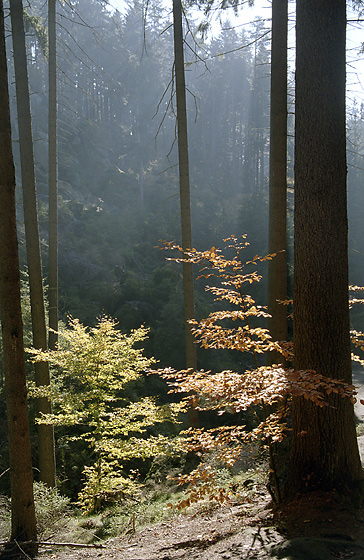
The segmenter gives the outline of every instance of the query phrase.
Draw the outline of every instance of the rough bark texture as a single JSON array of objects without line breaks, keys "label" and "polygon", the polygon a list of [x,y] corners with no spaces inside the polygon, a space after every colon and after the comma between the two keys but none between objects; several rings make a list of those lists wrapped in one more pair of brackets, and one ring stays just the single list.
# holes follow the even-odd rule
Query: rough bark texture
[{"label": "rough bark texture", "polygon": [[49,338],[49,349],[55,349],[57,344],[58,318],[58,193],[57,170],[57,111],[56,48],[56,0],[48,0],[48,23],[49,45],[49,116],[48,131],[49,153],[49,275],[48,279],[49,287],[49,325],[50,329]]},{"label": "rough bark texture", "polygon": [[[272,7],[271,89],[270,128],[270,163],[269,186],[269,254],[276,253],[276,257],[268,263],[268,310],[271,316],[267,323],[274,341],[287,341],[287,307],[278,302],[287,299],[286,233],[286,202],[287,182],[286,176],[287,148],[287,43],[288,21],[288,0],[273,0]],[[267,357],[267,364],[282,363],[282,356],[277,352],[270,352]]]},{"label": "rough bark texture", "polygon": [[[31,316],[32,320],[33,344],[36,349],[47,350],[47,337],[45,315],[38,219],[35,171],[28,78],[22,0],[10,0],[11,25],[12,29],[15,76],[20,148],[23,200],[25,232],[30,291]],[[38,425],[38,463],[41,480],[51,487],[55,487],[55,460],[53,427],[48,425]],[[49,366],[47,362],[39,362],[34,365],[37,386],[50,385]],[[52,410],[50,401],[45,398],[37,399],[37,407],[38,413],[50,414]]]},{"label": "rough bark texture", "polygon": [[[177,122],[179,165],[180,197],[181,217],[182,249],[192,249],[192,234],[191,221],[189,167],[186,98],[184,63],[182,16],[181,0],[173,0],[173,6],[175,70],[175,81],[177,108]],[[188,320],[195,319],[193,265],[189,263],[183,263],[184,308],[185,310],[186,368],[197,369],[196,347]],[[191,409],[188,414],[189,426],[198,425],[198,417],[197,412]]]},{"label": "rough bark texture", "polygon": [[[348,280],[346,174],[345,101],[345,56],[346,0],[297,0],[297,22],[295,178],[294,319],[294,348],[296,369],[312,369],[325,376],[351,382],[348,294]],[[329,489],[355,486],[363,478],[356,437],[353,406],[348,399],[333,397],[330,402],[332,406],[322,409],[298,397],[293,403],[293,437],[287,490],[291,493],[307,488],[321,487]]]},{"label": "rough bark texture", "polygon": [[26,389],[23,338],[20,297],[20,286],[15,205],[15,176],[12,152],[7,73],[4,32],[4,21],[3,2],[0,0],[0,166],[0,303],[3,344],[6,400],[7,406],[8,436],[11,484],[12,529],[11,538],[21,541],[36,540],[36,528],[33,489],[33,480]]}]

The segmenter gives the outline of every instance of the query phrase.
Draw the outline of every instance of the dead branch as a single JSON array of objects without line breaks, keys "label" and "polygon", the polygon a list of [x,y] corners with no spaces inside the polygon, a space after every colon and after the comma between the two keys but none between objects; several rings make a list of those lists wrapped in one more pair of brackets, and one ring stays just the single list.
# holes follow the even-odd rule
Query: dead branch
[{"label": "dead branch", "polygon": [[[15,543],[19,548],[21,544],[22,545],[37,544],[40,546],[58,546],[63,547],[86,548],[107,548],[107,546],[102,544],[88,544],[69,542],[64,542],[42,541],[28,541],[20,542],[16,541]],[[11,542],[7,541],[0,542],[0,546],[3,546],[11,544]]]}]

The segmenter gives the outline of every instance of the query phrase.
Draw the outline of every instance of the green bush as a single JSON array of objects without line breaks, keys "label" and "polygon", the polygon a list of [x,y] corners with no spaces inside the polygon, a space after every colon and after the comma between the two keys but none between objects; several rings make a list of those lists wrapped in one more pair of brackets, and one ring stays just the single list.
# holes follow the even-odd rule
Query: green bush
[{"label": "green bush", "polygon": [[128,397],[127,386],[141,377],[141,372],[147,369],[155,360],[144,356],[139,344],[146,339],[147,331],[143,326],[126,336],[116,328],[117,323],[110,318],[102,317],[94,328],[87,328],[76,319],[70,318],[69,327],[60,333],[60,344],[57,350],[44,352],[31,350],[33,361],[47,361],[58,371],[51,386],[38,388],[30,387],[30,393],[34,396],[46,396],[52,399],[55,413],[43,417],[38,421],[72,429],[66,438],[88,449],[89,463],[84,465],[83,475],[84,483],[78,497],[78,505],[87,513],[97,511],[106,503],[135,492],[139,484],[133,477],[125,475],[123,464],[135,458],[144,459],[163,453],[171,453],[170,437],[161,434],[153,435],[152,426],[168,422],[175,422],[181,405],[158,406],[153,398],[146,397],[134,402]]},{"label": "green bush", "polygon": [[69,498],[62,496],[56,488],[50,488],[45,484],[41,482],[34,482],[34,495],[37,525],[38,534],[41,535],[50,529],[53,531],[60,521],[65,519],[66,515],[69,514]]}]

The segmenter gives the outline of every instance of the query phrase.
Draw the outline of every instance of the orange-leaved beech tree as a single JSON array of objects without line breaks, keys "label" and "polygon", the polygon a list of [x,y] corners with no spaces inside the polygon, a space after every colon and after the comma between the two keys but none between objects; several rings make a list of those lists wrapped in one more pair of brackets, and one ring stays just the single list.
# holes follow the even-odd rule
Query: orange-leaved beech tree
[{"label": "orange-leaved beech tree", "polygon": [[[269,449],[270,469],[269,487],[273,499],[279,502],[281,495],[272,444],[283,441],[287,433],[286,417],[289,413],[292,397],[301,397],[320,411],[328,408],[327,394],[336,394],[341,401],[355,400],[355,388],[338,380],[332,380],[312,370],[300,370],[275,366],[263,366],[261,358],[268,352],[280,353],[287,364],[292,358],[291,344],[274,342],[268,330],[260,325],[265,323],[268,315],[266,308],[258,305],[249,292],[249,287],[262,280],[256,266],[274,256],[256,257],[244,263],[242,253],[248,245],[244,237],[240,242],[235,236],[226,240],[228,256],[224,256],[222,252],[214,247],[207,251],[201,252],[194,249],[188,252],[188,257],[191,262],[202,266],[200,278],[210,279],[210,284],[206,287],[223,309],[211,312],[208,317],[199,321],[191,321],[196,341],[204,348],[242,352],[252,354],[252,366],[239,372],[228,370],[220,372],[184,370],[179,372],[169,369],[158,371],[170,385],[173,391],[184,394],[184,399],[199,410],[215,410],[219,415],[228,412],[232,414],[248,411],[256,418],[252,427],[241,425],[241,421],[237,419],[237,425],[222,426],[215,429],[191,429],[183,433],[182,448],[202,454],[214,452],[215,460],[229,467],[240,457],[243,446],[250,442],[261,444]],[[190,473],[179,478],[180,484],[190,483],[189,497],[181,502],[181,508],[208,496],[222,501],[228,498],[226,492],[215,487],[217,474],[208,463],[202,461],[200,465]],[[170,259],[181,263],[187,254],[181,247],[170,243],[166,243],[165,248],[177,250],[181,253],[181,258]]]}]

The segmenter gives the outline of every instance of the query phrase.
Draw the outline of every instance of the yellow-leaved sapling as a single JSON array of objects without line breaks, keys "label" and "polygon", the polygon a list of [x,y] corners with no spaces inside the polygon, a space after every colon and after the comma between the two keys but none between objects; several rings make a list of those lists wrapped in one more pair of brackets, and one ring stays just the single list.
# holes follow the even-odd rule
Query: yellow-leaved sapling
[{"label": "yellow-leaved sapling", "polygon": [[88,447],[91,465],[84,465],[84,482],[78,497],[79,506],[87,513],[97,511],[106,500],[116,497],[135,493],[140,485],[138,481],[124,474],[123,463],[134,458],[144,459],[163,453],[171,453],[171,440],[165,435],[151,435],[151,427],[166,422],[176,422],[181,405],[170,405],[158,406],[153,398],[145,397],[134,402],[124,393],[130,383],[138,379],[156,360],[144,356],[140,343],[146,339],[148,331],[144,326],[134,330],[129,334],[123,334],[117,327],[117,322],[109,317],[101,317],[95,327],[89,328],[70,316],[67,328],[60,332],[58,349],[45,351],[29,350],[33,362],[47,360],[56,371],[50,388],[30,388],[31,396],[37,396],[41,393],[51,398],[54,405],[54,414],[44,416],[38,421],[59,426],[79,426],[79,430],[68,436],[69,440],[83,442]]}]

